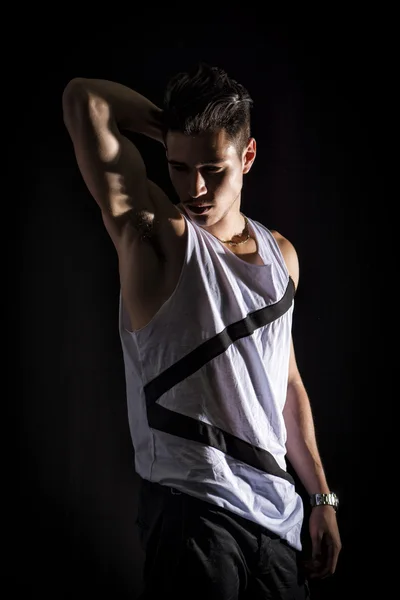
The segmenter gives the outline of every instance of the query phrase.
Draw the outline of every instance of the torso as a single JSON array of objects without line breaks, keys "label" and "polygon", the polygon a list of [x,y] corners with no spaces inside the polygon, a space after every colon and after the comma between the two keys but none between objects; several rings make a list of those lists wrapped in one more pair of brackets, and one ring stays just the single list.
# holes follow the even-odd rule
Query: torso
[{"label": "torso", "polygon": [[[133,256],[132,260],[127,260],[125,266],[125,273],[129,273],[129,277],[123,277],[123,273],[120,271],[122,293],[125,306],[130,318],[132,331],[136,331],[146,326],[172,294],[177,286],[183,265],[187,241],[186,228],[184,224],[184,234],[174,238],[172,242],[163,245],[165,257],[161,260],[158,245],[151,241],[137,241],[133,242],[137,247],[132,251],[128,249],[126,256]],[[258,252],[257,244],[253,236],[247,243],[240,246],[232,246],[220,242],[227,250],[232,252],[240,259],[248,263],[261,266],[264,264]]]}]

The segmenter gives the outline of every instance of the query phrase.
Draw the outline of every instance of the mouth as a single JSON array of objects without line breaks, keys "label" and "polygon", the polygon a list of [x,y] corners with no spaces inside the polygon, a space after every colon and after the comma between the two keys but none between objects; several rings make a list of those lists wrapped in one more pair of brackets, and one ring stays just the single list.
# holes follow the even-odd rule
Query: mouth
[{"label": "mouth", "polygon": [[199,215],[205,214],[211,210],[212,206],[210,205],[206,206],[198,205],[186,204],[186,208],[191,212],[194,214]]}]

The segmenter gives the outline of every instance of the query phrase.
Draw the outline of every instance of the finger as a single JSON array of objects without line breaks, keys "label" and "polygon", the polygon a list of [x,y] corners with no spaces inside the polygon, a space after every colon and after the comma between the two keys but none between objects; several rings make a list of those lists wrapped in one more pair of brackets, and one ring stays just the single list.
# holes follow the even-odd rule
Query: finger
[{"label": "finger", "polygon": [[338,559],[340,551],[340,547],[336,544],[332,542],[331,549],[331,566],[332,574],[336,571]]},{"label": "finger", "polygon": [[322,534],[318,533],[314,535],[313,535],[311,540],[312,542],[312,558],[315,559],[321,554],[321,548]]},{"label": "finger", "polygon": [[334,574],[336,567],[338,559],[339,550],[335,544],[331,541],[324,545],[324,551],[320,559],[319,567],[315,572],[314,576],[320,579],[323,579],[330,576]]},{"label": "finger", "polygon": [[329,576],[331,575],[330,571],[328,566],[324,564],[320,564],[311,572],[310,577],[314,579],[324,579]]}]

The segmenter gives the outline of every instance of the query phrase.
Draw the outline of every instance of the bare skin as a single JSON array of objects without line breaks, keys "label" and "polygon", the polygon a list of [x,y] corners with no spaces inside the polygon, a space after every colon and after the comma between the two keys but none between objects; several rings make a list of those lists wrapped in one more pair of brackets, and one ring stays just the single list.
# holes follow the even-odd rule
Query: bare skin
[{"label": "bare skin", "polygon": [[[243,239],[244,221],[240,208],[243,177],[250,171],[256,156],[256,142],[252,137],[241,154],[223,130],[200,136],[188,136],[175,132],[168,132],[165,142],[166,154],[171,180],[180,200],[179,208],[172,203],[161,188],[148,179],[143,159],[135,146],[120,130],[126,129],[146,135],[164,145],[160,124],[162,111],[143,96],[119,84],[100,80],[74,79],[66,87],[63,96],[64,122],[73,143],[76,159],[86,185],[100,208],[105,226],[117,250],[122,297],[130,318],[132,331],[146,326],[176,287],[182,267],[186,248],[186,224],[181,212],[185,210],[192,220],[219,239],[239,241]],[[287,397],[283,415],[287,430],[287,455],[309,494],[329,492],[316,441],[310,403],[298,369],[292,341]],[[320,505],[312,510],[309,527],[313,548],[313,559],[309,566],[313,576],[324,577],[335,572],[341,544],[334,508]],[[290,241],[276,231],[272,233],[279,244],[289,272],[297,288],[299,281],[299,267],[297,253]],[[262,264],[254,236],[243,246],[223,245],[241,259],[254,264]],[[195,214],[190,207],[193,203],[211,207],[205,214]]]}]

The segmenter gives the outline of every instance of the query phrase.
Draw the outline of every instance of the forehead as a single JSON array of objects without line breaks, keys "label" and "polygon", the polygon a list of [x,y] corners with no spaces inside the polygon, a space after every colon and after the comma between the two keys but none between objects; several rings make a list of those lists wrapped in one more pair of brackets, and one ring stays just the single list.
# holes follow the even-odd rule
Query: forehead
[{"label": "forehead", "polygon": [[177,132],[168,132],[166,140],[167,154],[168,161],[177,162],[188,164],[202,164],[212,162],[223,162],[231,160],[237,157],[236,149],[232,141],[228,137],[224,129],[217,132],[210,132],[199,135],[190,136]]}]

